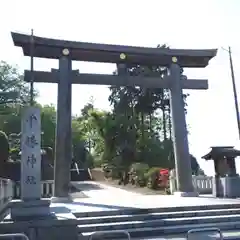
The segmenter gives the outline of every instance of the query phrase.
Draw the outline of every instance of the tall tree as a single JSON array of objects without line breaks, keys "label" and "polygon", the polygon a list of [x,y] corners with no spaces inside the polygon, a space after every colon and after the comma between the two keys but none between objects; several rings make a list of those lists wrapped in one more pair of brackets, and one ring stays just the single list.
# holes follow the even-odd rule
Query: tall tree
[{"label": "tall tree", "polygon": [[[115,129],[115,135],[117,135],[118,143],[130,147],[135,153],[134,161],[145,161],[151,159],[151,165],[161,165],[173,167],[174,163],[173,154],[173,147],[171,139],[171,129],[170,106],[170,95],[168,89],[160,89],[144,87],[120,87],[112,86],[110,89],[111,93],[109,97],[109,101],[113,108],[113,113],[115,118],[116,129],[121,129],[122,134],[122,138],[120,138],[121,134]],[[168,68],[160,66],[122,65],[113,73],[116,74],[126,74],[132,76],[137,76],[158,77],[160,82],[168,73]],[[166,45],[158,45],[157,48],[166,48]],[[187,95],[183,95],[186,108],[186,101]],[[119,121],[119,126],[116,125]],[[134,154],[130,157],[133,158]],[[122,119],[118,121],[116,119]],[[129,132],[128,129],[132,129]],[[182,68],[181,75],[183,72]]]},{"label": "tall tree", "polygon": [[[19,133],[20,129],[20,115],[22,107],[29,103],[29,88],[27,84],[23,81],[23,77],[17,68],[1,60],[0,65],[0,129],[4,129],[7,134],[12,133]],[[34,98],[38,94],[34,91]]]},{"label": "tall tree", "polygon": [[43,105],[45,106],[40,106],[41,108],[41,119],[42,137],[42,146],[45,147],[49,147],[54,148],[55,146],[55,137],[56,119],[56,110],[54,106],[52,105]]},{"label": "tall tree", "polygon": [[1,60],[0,65],[0,104],[15,103],[25,104],[28,103],[29,99],[29,88],[27,84],[23,80],[23,75],[20,74],[19,70],[15,67]]}]

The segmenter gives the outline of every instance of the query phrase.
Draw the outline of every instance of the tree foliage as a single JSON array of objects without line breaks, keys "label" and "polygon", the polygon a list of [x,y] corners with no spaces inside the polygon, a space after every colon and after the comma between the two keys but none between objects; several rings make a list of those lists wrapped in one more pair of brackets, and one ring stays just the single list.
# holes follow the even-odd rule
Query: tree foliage
[{"label": "tree foliage", "polygon": [[2,162],[6,162],[8,160],[9,154],[9,144],[7,135],[2,131],[0,131],[0,163]]},{"label": "tree foliage", "polygon": [[[72,118],[72,136],[73,156],[75,161],[80,167],[99,166],[102,164],[107,164],[127,172],[134,164],[144,164],[150,167],[174,168],[174,161],[171,126],[170,109],[170,97],[168,89],[158,89],[134,86],[130,87],[123,87],[111,86],[110,91],[109,102],[113,109],[108,112],[94,108],[94,103],[91,99],[78,114]],[[29,96],[29,88],[23,81],[22,75],[13,67],[4,62],[0,62],[0,128],[9,136],[12,134],[18,135],[21,131],[21,113],[23,108],[28,104]],[[53,105],[46,105],[42,106],[36,103],[41,109],[42,143],[42,149],[51,149],[51,158],[52,160],[55,146],[56,110]],[[151,76],[158,77],[160,80],[165,77],[168,71],[167,67],[155,66],[125,65],[127,66],[118,66],[114,74],[127,74],[133,76]],[[193,173],[196,173],[200,169],[196,159],[191,155]],[[183,95],[186,111],[187,114],[187,95]]]},{"label": "tree foliage", "polygon": [[13,103],[25,104],[28,103],[29,99],[29,88],[25,82],[24,84],[23,77],[22,75],[21,75],[16,67],[12,66],[7,63],[1,60],[0,65],[0,105],[4,104]]}]

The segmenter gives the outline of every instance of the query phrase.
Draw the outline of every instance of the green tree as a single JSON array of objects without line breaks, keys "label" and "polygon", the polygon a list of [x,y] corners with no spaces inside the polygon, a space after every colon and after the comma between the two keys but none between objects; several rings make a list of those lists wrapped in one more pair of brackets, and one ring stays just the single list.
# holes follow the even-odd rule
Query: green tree
[{"label": "green tree", "polygon": [[2,168],[4,163],[6,163],[8,159],[9,155],[9,144],[7,135],[2,131],[0,131],[0,168]]},{"label": "green tree", "polygon": [[[110,91],[109,102],[113,108],[113,112],[108,114],[108,118],[112,119],[111,122],[112,127],[109,127],[109,123],[106,122],[103,124],[108,131],[108,141],[106,138],[107,135],[101,137],[105,138],[104,142],[109,142],[111,139],[111,143],[105,144],[104,153],[105,160],[112,161],[117,155],[125,161],[119,161],[119,157],[117,162],[126,166],[134,162],[146,162],[151,166],[174,167],[173,145],[171,138],[170,98],[169,90],[135,86],[131,87],[128,86],[122,87],[111,86]],[[160,80],[164,78],[168,72],[167,67],[156,66],[124,65],[120,64],[114,74],[126,74],[132,76],[143,76],[158,77]],[[186,109],[187,106],[186,101],[188,95],[183,95]],[[166,45],[159,46],[159,48],[166,48]]]},{"label": "green tree", "polygon": [[[23,75],[20,74],[19,70],[15,67],[1,60],[0,65],[0,104],[15,103],[25,104],[29,102],[29,88],[27,84],[23,80]],[[36,91],[35,94],[36,96]]]},{"label": "green tree", "polygon": [[[191,163],[192,173],[194,175],[198,175],[199,173],[200,167],[198,163],[196,158],[191,154],[190,155],[190,159]],[[203,175],[205,174],[200,174]]]},{"label": "green tree", "polygon": [[[20,133],[21,122],[20,118],[21,114],[21,109],[28,103],[29,99],[29,88],[28,84],[23,81],[23,77],[17,68],[1,60],[0,65],[0,129],[3,129],[8,136],[11,133]],[[34,97],[36,97],[38,93],[34,92]]]},{"label": "green tree", "polygon": [[[113,107],[113,111],[115,124],[114,136],[115,142],[115,156],[119,153],[123,153],[122,159],[129,164],[133,161],[144,161],[154,158],[152,164],[160,163],[162,154],[160,153],[164,151],[163,146],[160,140],[161,134],[158,133],[162,130],[162,122],[159,115],[157,116],[156,112],[160,107],[162,103],[167,104],[170,102],[162,101],[163,90],[138,87],[117,87],[113,86],[109,88],[111,92],[109,99],[110,103]],[[161,80],[166,72],[166,68],[158,67],[134,65],[126,65],[124,70],[124,66],[119,67],[115,73],[118,74],[122,71],[131,76],[158,76]],[[123,150],[127,145],[127,151]]]},{"label": "green tree", "polygon": [[40,106],[41,108],[41,121],[42,137],[42,146],[45,147],[49,147],[54,148],[55,146],[55,137],[56,119],[56,110],[54,106],[52,105],[43,105],[45,106]]},{"label": "green tree", "polygon": [[92,167],[93,165],[93,155],[95,155],[95,157],[99,157],[98,154],[100,150],[101,153],[103,149],[99,150],[99,142],[101,142],[101,139],[98,133],[97,128],[97,127],[92,116],[92,112],[95,112],[93,101],[90,100],[83,108],[80,115],[78,116],[73,117],[72,124],[72,137],[73,149],[74,161],[77,162],[80,167]]},{"label": "green tree", "polygon": [[9,151],[10,153],[8,138],[6,134],[2,131],[0,131],[0,177],[6,177],[6,167],[9,157]]},{"label": "green tree", "polygon": [[8,135],[13,133],[18,134],[21,132],[21,114],[22,106],[21,106],[18,104],[11,104],[9,107],[9,105],[4,107],[7,112],[4,112],[4,114],[0,115],[0,129],[1,129]]}]

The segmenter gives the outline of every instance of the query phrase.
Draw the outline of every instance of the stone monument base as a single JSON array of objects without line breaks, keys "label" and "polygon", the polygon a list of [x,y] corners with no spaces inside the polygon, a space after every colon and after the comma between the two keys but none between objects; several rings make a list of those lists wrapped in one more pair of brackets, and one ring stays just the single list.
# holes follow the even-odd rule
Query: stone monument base
[{"label": "stone monument base", "polygon": [[182,192],[176,191],[178,192],[174,192],[174,196],[181,197],[198,197],[199,196],[198,192]]},{"label": "stone monument base", "polygon": [[66,220],[45,220],[48,224],[48,226],[40,226],[37,228],[36,229],[36,240],[78,240],[77,220],[70,219]]},{"label": "stone monument base", "polygon": [[224,185],[225,185],[224,192],[224,197],[229,198],[239,198],[240,196],[240,187],[239,189],[240,183],[240,177],[238,176],[227,176],[222,180]]},{"label": "stone monument base", "polygon": [[51,215],[50,208],[50,202],[51,201],[43,199],[45,200],[31,200],[27,201],[19,200],[12,200],[10,203],[10,211],[11,219],[16,220],[20,218],[27,218],[31,219],[33,217],[38,217],[47,216]]},{"label": "stone monument base", "polygon": [[33,200],[29,201],[15,200],[10,203],[10,219],[6,219],[5,224],[1,225],[0,234],[18,233],[17,232],[26,234],[30,239],[39,240],[78,240],[79,238],[77,228],[77,219],[71,212],[63,203],[61,207],[55,206],[50,206],[50,200]]},{"label": "stone monument base", "polygon": [[32,239],[37,240],[78,240],[79,238],[77,228],[77,220],[75,219],[63,219],[56,217],[55,219],[46,217],[46,218],[38,220],[24,221],[25,220],[20,221],[6,222],[2,225],[1,224],[0,234],[20,233],[24,233],[28,236],[30,240]]},{"label": "stone monument base", "polygon": [[67,196],[69,197],[52,197],[51,199],[51,203],[69,203],[73,201],[71,196]]},{"label": "stone monument base", "polygon": [[240,187],[239,189],[240,183],[240,177],[236,175],[237,176],[228,176],[219,178],[215,177],[213,179],[213,195],[214,197],[231,198],[236,198],[240,197]]}]

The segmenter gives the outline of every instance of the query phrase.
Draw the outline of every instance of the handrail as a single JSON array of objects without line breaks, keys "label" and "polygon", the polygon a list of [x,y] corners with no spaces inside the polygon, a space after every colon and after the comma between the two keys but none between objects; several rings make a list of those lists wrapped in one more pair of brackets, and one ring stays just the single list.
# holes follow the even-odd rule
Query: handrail
[{"label": "handrail", "polygon": [[124,230],[117,230],[115,231],[102,231],[94,232],[90,235],[89,240],[92,240],[94,236],[102,236],[106,235],[104,236],[108,235],[121,234],[126,235],[127,239],[130,240],[131,240],[131,237],[128,231]]},{"label": "handrail", "polygon": [[9,238],[13,239],[15,237],[20,237],[26,239],[24,240],[29,240],[29,238],[23,233],[13,233],[11,234],[0,234],[0,239],[3,238]]},{"label": "handrail", "polygon": [[209,232],[218,232],[220,237],[220,240],[223,240],[223,235],[220,229],[218,228],[200,228],[198,229],[192,229],[187,232],[187,240],[189,240],[189,235],[194,233]]}]

